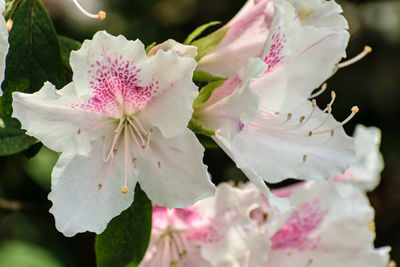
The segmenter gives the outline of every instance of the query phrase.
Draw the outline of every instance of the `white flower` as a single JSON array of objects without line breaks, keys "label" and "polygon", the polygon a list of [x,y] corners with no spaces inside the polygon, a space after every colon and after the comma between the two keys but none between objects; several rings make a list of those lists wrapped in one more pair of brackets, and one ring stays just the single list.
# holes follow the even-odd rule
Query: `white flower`
[{"label": "white flower", "polygon": [[381,178],[380,174],[384,167],[384,163],[382,155],[379,151],[379,149],[381,138],[381,132],[379,128],[375,127],[368,127],[361,125],[356,125],[354,136],[356,151],[356,159],[345,173],[335,176],[335,181],[347,182],[359,187],[361,189],[365,191],[372,191],[379,183]]},{"label": "white flower", "polygon": [[[4,79],[4,73],[5,69],[6,57],[9,47],[8,38],[9,33],[6,24],[6,22],[3,16],[0,16],[0,85]],[[5,9],[5,4],[4,0],[0,0],[0,12],[2,15]],[[2,96],[3,93],[0,86],[0,96]]]},{"label": "white flower", "polygon": [[299,184],[292,188],[285,188],[283,192],[278,189],[278,194],[289,195],[294,208],[291,212],[282,216],[270,216],[266,227],[272,243],[268,256],[268,260],[262,265],[266,267],[290,267],[294,266],[305,267],[336,267],[340,266],[353,267],[388,267],[390,247],[375,249],[373,242],[375,238],[374,211],[364,193],[357,188],[349,184],[320,181],[312,181],[305,183]]},{"label": "white flower", "polygon": [[27,130],[27,134],[37,138],[50,148],[62,153],[52,173],[52,190],[48,198],[54,203],[50,211],[55,215],[57,228],[68,237],[85,230],[101,233],[112,218],[131,205],[135,186],[137,181],[150,199],[159,205],[170,207],[185,207],[200,199],[213,195],[215,188],[210,179],[202,159],[204,150],[192,132],[186,128],[192,112],[192,103],[197,95],[197,88],[192,81],[192,74],[196,63],[192,58],[182,57],[173,51],[160,51],[152,57],[147,57],[143,44],[138,40],[129,42],[122,36],[115,37],[103,32],[99,32],[94,35],[93,40],[86,40],[80,50],[71,53],[70,61],[73,71],[73,81],[58,92],[51,83],[46,83],[40,91],[33,94],[13,93],[13,116],[21,121],[22,128]]},{"label": "white flower", "polygon": [[[275,183],[287,178],[309,179],[317,180],[343,173],[354,158],[353,140],[345,134],[342,125],[352,118],[359,109],[353,106],[350,116],[339,124],[331,114],[335,95],[332,91],[332,100],[323,111],[312,98],[312,91],[319,86],[337,70],[336,64],[345,56],[345,49],[348,41],[347,22],[341,14],[342,8],[333,1],[304,0],[275,0],[274,5],[274,18],[267,38],[265,35],[266,45],[261,58],[267,65],[267,69],[259,78],[247,84],[245,79],[240,79],[241,69],[219,88],[213,92],[224,96],[218,99],[224,106],[215,111],[216,101],[212,102],[213,96],[194,114],[203,124],[216,132],[214,139],[244,172],[255,185],[268,197],[271,204],[283,210],[288,209],[288,202],[278,199],[271,194],[264,181]],[[254,113],[256,101],[243,98],[239,116],[235,113],[225,117],[220,116],[222,110],[227,113],[236,108],[231,105],[232,99],[240,99],[235,94],[240,91],[244,95],[250,95],[253,88],[259,96],[259,106]],[[230,83],[239,76],[240,85],[245,85],[244,90],[237,90],[237,83]],[[219,124],[213,124],[212,118],[218,118]],[[208,69],[204,67],[203,70],[214,72],[213,68]],[[263,11],[268,10],[268,5],[263,5]],[[248,12],[251,8],[246,8],[241,12]]]},{"label": "white flower", "polygon": [[226,184],[220,184],[217,188],[215,197],[201,200],[191,207],[184,209],[170,209],[158,207],[153,207],[153,228],[149,248],[140,266],[188,266],[192,267],[213,266],[246,266],[250,267],[259,266],[266,258],[268,249],[270,245],[268,238],[261,230],[258,224],[252,218],[254,206],[262,201],[261,194],[253,188],[249,189],[238,189]]}]

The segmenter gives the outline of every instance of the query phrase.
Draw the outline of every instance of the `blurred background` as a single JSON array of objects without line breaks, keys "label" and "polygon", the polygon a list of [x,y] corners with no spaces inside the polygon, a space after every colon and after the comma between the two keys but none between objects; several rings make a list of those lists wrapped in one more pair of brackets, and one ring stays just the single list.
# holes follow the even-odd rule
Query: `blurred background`
[{"label": "blurred background", "polygon": [[[379,0],[369,1],[339,1],[350,24],[351,39],[347,51],[350,58],[362,51],[364,45],[370,45],[374,51],[360,62],[340,70],[328,82],[329,89],[335,89],[337,96],[334,114],[339,121],[344,119],[353,105],[359,105],[360,111],[355,118],[345,126],[347,133],[352,134],[356,124],[361,123],[368,126],[378,126],[382,131],[382,141],[381,150],[385,160],[385,165],[380,186],[373,192],[368,195],[376,211],[377,247],[388,245],[392,246],[392,257],[396,262],[400,262],[400,92],[400,1],[387,1]],[[55,229],[53,216],[47,212],[51,203],[46,199],[50,188],[50,176],[51,170],[57,159],[57,155],[44,147],[36,146],[41,152],[29,160],[29,155],[23,153],[5,158],[0,157],[0,267],[5,266],[3,262],[14,263],[6,266],[26,267],[75,266],[95,266],[94,243],[95,235],[90,233],[80,234],[72,238],[66,238]],[[246,1],[239,0],[80,0],[81,4],[89,11],[96,13],[101,9],[107,11],[107,19],[103,21],[89,19],[79,12],[71,0],[42,0],[49,11],[58,33],[79,40],[90,39],[96,31],[104,29],[113,35],[123,34],[129,39],[140,38],[146,45],[155,42],[159,43],[169,38],[181,41],[196,27],[213,20],[227,22],[240,8]],[[205,161],[216,183],[229,179],[237,181],[246,180],[244,176],[221,150],[213,149],[206,152]],[[318,98],[321,103],[329,102],[329,92]]]}]

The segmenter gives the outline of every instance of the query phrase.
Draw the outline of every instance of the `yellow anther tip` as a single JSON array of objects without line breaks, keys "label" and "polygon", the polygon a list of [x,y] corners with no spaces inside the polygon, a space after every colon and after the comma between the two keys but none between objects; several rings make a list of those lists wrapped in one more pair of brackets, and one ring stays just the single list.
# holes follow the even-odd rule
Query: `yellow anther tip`
[{"label": "yellow anther tip", "polygon": [[365,46],[364,49],[364,51],[368,53],[372,52],[372,48],[369,46]]},{"label": "yellow anther tip", "polygon": [[359,110],[358,106],[353,106],[351,110],[352,112],[357,113]]},{"label": "yellow anther tip", "polygon": [[6,23],[7,30],[10,32],[12,28],[13,24],[13,20],[12,19],[8,19]]},{"label": "yellow anther tip", "polygon": [[100,10],[97,15],[99,20],[104,20],[106,17],[106,12],[105,12],[101,10]]},{"label": "yellow anther tip", "polygon": [[123,186],[121,190],[122,193],[124,194],[128,193],[129,190],[127,186]]}]

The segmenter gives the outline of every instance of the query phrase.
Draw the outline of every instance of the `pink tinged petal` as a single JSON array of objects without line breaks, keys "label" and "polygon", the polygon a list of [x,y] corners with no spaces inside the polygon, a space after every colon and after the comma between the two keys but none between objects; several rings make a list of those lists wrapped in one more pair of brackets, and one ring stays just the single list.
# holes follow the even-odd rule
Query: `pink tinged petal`
[{"label": "pink tinged petal", "polygon": [[291,213],[280,217],[272,217],[276,220],[274,224],[282,224],[275,233],[271,233],[272,249],[269,254],[268,259],[263,266],[275,266],[279,267],[300,266],[332,267],[343,266],[356,267],[360,266],[375,267],[385,267],[388,263],[388,248],[374,249],[373,242],[375,235],[374,230],[371,226],[374,212],[365,195],[358,189],[349,185],[326,182],[308,182],[302,187],[295,189],[291,197],[291,201],[295,207]]},{"label": "pink tinged petal", "polygon": [[71,107],[71,103],[75,103],[80,101],[75,94],[75,88],[71,83],[62,89],[57,91],[53,85],[47,82],[40,91],[33,94],[28,94],[16,92],[13,93],[13,112],[12,116],[20,120],[23,129],[27,129],[27,134],[35,137],[42,141],[48,147],[58,152],[68,151],[73,153],[84,154],[89,153],[91,141],[108,132],[112,132],[115,126],[113,121],[99,114],[75,109]]},{"label": "pink tinged petal", "polygon": [[[9,33],[7,28],[5,19],[1,14],[0,17],[0,86],[4,79],[4,75],[5,67],[6,56],[8,52],[9,47],[8,38]],[[2,15],[5,9],[5,2],[2,0],[0,2],[0,12]],[[2,96],[2,91],[0,87],[0,96]]]},{"label": "pink tinged petal", "polygon": [[151,100],[143,111],[138,116],[139,120],[147,125],[158,127],[165,138],[171,138],[181,133],[186,127],[190,119],[193,112],[192,104],[198,93],[197,87],[192,81],[193,73],[196,63],[193,58],[179,56],[172,50],[166,52],[159,50],[157,54],[148,59],[148,63],[153,70],[153,77],[159,90],[157,97]]},{"label": "pink tinged petal", "polygon": [[157,54],[158,50],[168,51],[171,50],[173,51],[180,56],[184,57],[188,57],[195,58],[197,55],[197,48],[196,46],[184,45],[175,41],[176,40],[170,39],[158,45],[157,45],[151,49],[148,53],[149,56],[153,56],[153,55]]},{"label": "pink tinged petal", "polygon": [[379,148],[381,139],[381,131],[375,127],[366,127],[362,125],[357,125],[354,134],[356,153],[356,158],[349,168],[343,176],[337,175],[334,179],[338,181],[351,183],[356,186],[365,191],[371,191],[380,183],[380,174],[383,169],[384,165],[382,154],[379,152]]},{"label": "pink tinged petal", "polygon": [[[276,1],[275,5],[276,15],[272,29],[268,39],[267,48],[264,54],[264,59],[270,66],[268,72],[254,82],[253,86],[259,92],[263,99],[263,105],[271,109],[278,111],[285,112],[297,102],[309,97],[312,91],[335,72],[335,65],[344,57],[349,35],[347,31],[347,24],[341,23],[341,27],[331,28],[320,25],[325,17],[324,14],[320,14],[315,25],[307,24],[303,23],[301,12],[296,10],[289,2]],[[328,16],[330,19],[333,15],[341,21],[345,21],[339,11]],[[319,1],[320,5],[324,5],[327,1]]]},{"label": "pink tinged petal", "polygon": [[252,57],[258,58],[262,55],[267,37],[269,28],[271,24],[273,16],[272,6],[268,0],[257,1],[249,0],[240,12],[225,26],[229,28],[223,40],[209,53],[200,60],[197,69],[205,71],[225,77],[229,77],[235,74],[241,68],[246,65],[248,59]]},{"label": "pink tinged petal", "polygon": [[78,106],[82,109],[94,111],[105,114],[109,116],[119,118],[121,111],[125,114],[130,115],[144,108],[149,101],[155,97],[159,88],[152,79],[152,73],[146,63],[147,57],[145,53],[144,46],[139,40],[133,41],[128,41],[125,37],[121,36],[115,37],[103,31],[96,33],[92,40],[86,40],[80,50],[71,52],[71,65],[74,73],[73,80],[79,97],[90,97],[89,101],[84,105]]},{"label": "pink tinged petal", "polygon": [[149,149],[144,157],[137,159],[136,165],[139,172],[139,183],[150,199],[158,205],[162,206],[183,208],[189,206],[198,200],[214,195],[215,187],[211,182],[206,167],[202,162],[204,149],[200,144],[195,136],[190,130],[186,129],[176,137],[165,139],[159,130],[154,129],[151,139]]},{"label": "pink tinged petal", "polygon": [[239,73],[233,76],[215,90],[209,100],[205,103],[195,112],[193,116],[204,124],[204,126],[217,132],[218,134],[223,136],[230,140],[239,132],[243,130],[244,125],[253,119],[256,115],[258,111],[257,107],[259,100],[258,94],[250,87],[251,82],[265,70],[265,64],[261,61],[257,59],[249,59],[246,69],[242,69]]},{"label": "pink tinged petal", "polygon": [[207,233],[214,238],[209,238],[204,241],[199,240],[201,245],[201,252],[204,258],[214,263],[214,266],[225,266],[224,264],[229,263],[229,266],[257,266],[266,259],[267,254],[257,252],[267,252],[270,245],[268,238],[255,225],[252,218],[249,215],[254,206],[261,198],[261,194],[253,188],[249,189],[241,189],[235,188],[227,184],[218,185],[215,197],[200,201],[194,205],[201,211],[208,212],[211,218],[210,225],[214,230]]},{"label": "pink tinged petal", "polygon": [[127,185],[131,190],[124,194],[121,192],[121,188],[124,183],[124,168],[125,162],[123,157],[123,153],[117,153],[113,160],[104,162],[103,155],[104,143],[100,140],[92,143],[93,146],[90,155],[75,155],[67,153],[62,154],[53,170],[52,177],[52,190],[48,198],[54,203],[50,211],[55,217],[57,229],[62,232],[67,236],[72,236],[80,232],[91,231],[99,234],[105,229],[109,221],[131,205],[133,198],[134,190],[136,182],[136,174],[133,170],[128,178]]}]

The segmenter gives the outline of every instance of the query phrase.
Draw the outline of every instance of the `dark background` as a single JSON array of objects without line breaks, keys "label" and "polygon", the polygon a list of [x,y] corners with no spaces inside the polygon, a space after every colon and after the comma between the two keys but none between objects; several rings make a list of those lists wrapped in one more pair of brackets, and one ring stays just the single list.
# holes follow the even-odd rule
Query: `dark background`
[{"label": "dark background", "polygon": [[[347,51],[349,58],[361,52],[364,45],[371,45],[373,52],[360,62],[341,70],[328,81],[329,89],[335,89],[337,96],[334,112],[336,119],[342,120],[348,115],[352,105],[359,105],[360,111],[354,119],[344,127],[350,135],[357,123],[382,128],[382,141],[381,150],[385,160],[385,165],[380,186],[368,195],[376,211],[377,247],[388,245],[392,246],[392,258],[400,263],[400,117],[400,65],[400,1],[377,1],[338,1],[343,7],[345,16],[349,20],[351,37]],[[23,154],[0,158],[0,267],[5,260],[13,261],[18,258],[18,263],[25,262],[25,266],[95,266],[94,245],[95,235],[90,233],[80,234],[72,238],[66,238],[55,230],[53,216],[47,212],[50,204],[47,198],[50,186],[50,171],[56,160],[56,154],[43,147],[39,154],[30,160]],[[213,20],[226,22],[238,11],[245,1],[233,0],[81,0],[83,6],[96,13],[99,9],[107,10],[107,19],[101,22],[87,18],[77,11],[71,0],[46,0],[44,2],[52,17],[58,33],[79,40],[90,39],[97,30],[105,29],[113,35],[123,34],[129,39],[139,39],[146,44],[154,42],[159,43],[169,38],[181,41],[196,27]],[[206,152],[205,161],[216,183],[223,180],[246,180],[245,176],[239,171],[225,154],[217,148]],[[10,200],[17,200],[22,207],[22,211],[11,211],[5,207],[10,207]],[[329,102],[329,92],[318,98],[321,103]],[[11,208],[20,208],[12,205],[16,202],[11,202]]]}]

